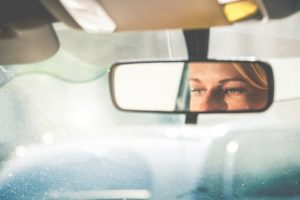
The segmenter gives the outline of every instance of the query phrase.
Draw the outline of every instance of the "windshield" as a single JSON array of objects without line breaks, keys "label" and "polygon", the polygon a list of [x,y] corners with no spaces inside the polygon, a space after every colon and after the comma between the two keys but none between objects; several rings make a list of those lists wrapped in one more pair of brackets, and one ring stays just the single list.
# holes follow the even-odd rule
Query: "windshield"
[{"label": "windshield", "polygon": [[2,66],[3,85],[0,89],[0,100],[2,107],[0,118],[1,129],[0,142],[1,146],[0,199],[244,199],[286,199],[299,196],[299,167],[300,159],[296,157],[299,150],[299,124],[297,118],[300,112],[299,67],[299,32],[296,25],[299,21],[300,14],[295,14],[283,20],[273,21],[269,24],[255,25],[251,24],[212,28],[210,35],[209,58],[255,58],[270,63],[273,68],[275,81],[275,102],[266,112],[247,114],[204,114],[198,116],[198,124],[194,126],[184,125],[184,115],[121,112],[114,107],[110,98],[108,76],[110,66],[117,61],[128,60],[175,59],[188,58],[182,30],[135,32],[127,32],[112,34],[103,34],[87,33],[69,29],[61,24],[54,25],[61,45],[58,52],[47,60],[31,64]]}]

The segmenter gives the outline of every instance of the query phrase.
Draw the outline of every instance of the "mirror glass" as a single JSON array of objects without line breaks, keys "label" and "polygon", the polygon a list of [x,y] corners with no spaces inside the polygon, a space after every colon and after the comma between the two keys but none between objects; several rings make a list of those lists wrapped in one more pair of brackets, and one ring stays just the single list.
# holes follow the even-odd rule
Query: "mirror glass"
[{"label": "mirror glass", "polygon": [[125,63],[113,65],[110,76],[111,86],[111,91],[114,104],[121,110],[136,111],[188,112],[256,112],[266,110],[272,102],[273,96],[273,80],[272,71],[268,64],[260,62],[220,61],[189,62],[185,61],[171,61],[166,62]]}]

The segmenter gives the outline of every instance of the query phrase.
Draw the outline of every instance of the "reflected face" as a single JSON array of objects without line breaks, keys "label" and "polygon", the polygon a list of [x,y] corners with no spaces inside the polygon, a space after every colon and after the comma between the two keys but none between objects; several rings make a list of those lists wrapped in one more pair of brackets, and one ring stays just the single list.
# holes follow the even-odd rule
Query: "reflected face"
[{"label": "reflected face", "polygon": [[251,110],[257,110],[265,108],[268,102],[268,90],[264,90],[253,86],[248,82],[245,79],[236,69],[232,64],[226,63],[191,63],[189,66],[189,83],[191,95],[190,102],[190,111],[196,112],[215,111],[228,111]]}]

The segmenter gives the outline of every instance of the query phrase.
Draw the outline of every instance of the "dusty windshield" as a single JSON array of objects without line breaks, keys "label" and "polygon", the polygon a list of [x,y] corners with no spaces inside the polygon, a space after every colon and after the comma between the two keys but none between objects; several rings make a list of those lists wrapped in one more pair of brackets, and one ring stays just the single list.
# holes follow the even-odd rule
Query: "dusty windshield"
[{"label": "dusty windshield", "polygon": [[[0,138],[1,148],[0,199],[219,199],[250,198],[254,199],[299,197],[298,189],[300,160],[296,156],[299,149],[299,129],[297,118],[300,112],[298,68],[300,61],[298,48],[299,38],[293,25],[299,20],[299,13],[287,19],[256,28],[251,24],[230,29],[221,27],[212,29],[210,40],[210,57],[256,57],[270,63],[273,67],[276,84],[275,93],[275,101],[267,112],[249,114],[203,115],[198,116],[198,125],[192,126],[184,126],[184,115],[128,113],[120,112],[113,105],[110,98],[108,80],[109,67],[115,62],[121,60],[165,59],[188,58],[182,31],[178,30],[153,32],[125,32],[112,35],[85,33],[68,29],[60,24],[55,25],[61,45],[57,54],[47,60],[32,64],[4,66],[1,69],[9,81],[0,88],[0,100],[2,107],[0,122],[2,129]],[[281,22],[287,28],[273,35],[265,30],[277,30]],[[257,35],[263,33],[269,39],[267,44],[258,45],[263,39]],[[239,35],[236,41],[224,40],[224,35]],[[270,48],[274,50],[271,57]]]}]

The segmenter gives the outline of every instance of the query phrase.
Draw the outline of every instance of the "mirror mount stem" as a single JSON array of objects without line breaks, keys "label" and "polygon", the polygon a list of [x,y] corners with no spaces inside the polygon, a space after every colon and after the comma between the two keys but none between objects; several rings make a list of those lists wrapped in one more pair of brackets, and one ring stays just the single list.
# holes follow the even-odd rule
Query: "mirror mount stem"
[{"label": "mirror mount stem", "polygon": [[[195,30],[184,30],[183,32],[186,44],[188,55],[188,59],[191,60],[207,60],[208,58],[209,38],[209,29],[197,29]],[[185,123],[188,124],[196,124],[197,122],[197,118],[198,114],[194,113],[187,113],[186,116]]]},{"label": "mirror mount stem", "polygon": [[188,59],[191,60],[207,60],[208,58],[209,38],[209,29],[197,29],[195,30],[184,30],[183,32],[186,44],[188,55]]},{"label": "mirror mount stem", "polygon": [[185,120],[185,124],[197,124],[197,120],[198,114],[196,113],[187,113],[186,116]]}]

